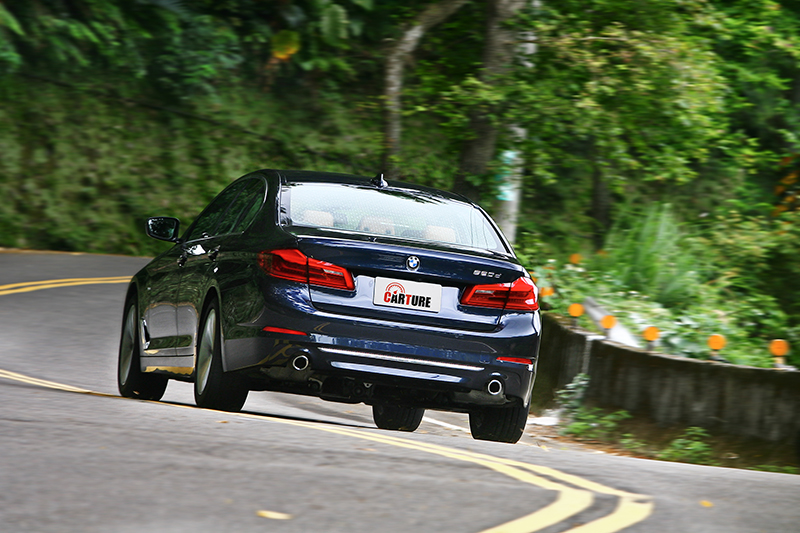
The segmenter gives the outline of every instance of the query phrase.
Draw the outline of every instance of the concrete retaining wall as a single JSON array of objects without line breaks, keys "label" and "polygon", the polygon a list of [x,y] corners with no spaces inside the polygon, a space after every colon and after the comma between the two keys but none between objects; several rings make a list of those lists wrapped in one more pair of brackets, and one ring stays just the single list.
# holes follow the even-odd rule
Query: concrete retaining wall
[{"label": "concrete retaining wall", "polygon": [[698,426],[714,431],[800,445],[800,372],[756,368],[657,354],[601,340],[590,340],[597,335],[583,330],[568,328],[569,320],[546,313],[534,398],[535,403],[543,404],[583,370],[590,375],[590,381],[586,396],[587,402],[600,407],[622,409],[644,416],[663,426],[677,425]]}]

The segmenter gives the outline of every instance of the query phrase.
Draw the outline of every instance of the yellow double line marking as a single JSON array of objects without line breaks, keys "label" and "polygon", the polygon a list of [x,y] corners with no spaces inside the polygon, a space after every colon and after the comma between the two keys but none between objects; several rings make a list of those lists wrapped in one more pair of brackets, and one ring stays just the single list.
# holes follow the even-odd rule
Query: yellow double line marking
[{"label": "yellow double line marking", "polygon": [[[568,530],[568,533],[614,533],[646,519],[652,512],[654,506],[651,497],[619,490],[570,474],[551,468],[493,456],[359,430],[337,427],[319,423],[290,420],[268,416],[243,413],[226,413],[226,415],[263,420],[312,429],[428,453],[483,466],[516,480],[559,493],[554,502],[528,515],[486,530],[480,533],[533,533],[562,522],[590,507],[594,502],[594,494],[618,497],[616,509],[608,515]],[[39,386],[77,393],[116,398],[120,397],[36,378],[0,369],[0,377]],[[176,405],[183,408],[198,409],[190,406]]]},{"label": "yellow double line marking", "polygon": [[0,296],[28,292],[45,289],[94,284],[103,284],[126,283],[130,281],[131,276],[118,276],[116,277],[78,278],[15,283],[4,285],[0,285]]},{"label": "yellow double line marking", "polygon": [[480,533],[532,533],[562,522],[590,507],[594,501],[594,493],[619,497],[616,509],[610,514],[593,521],[568,530],[569,533],[614,533],[645,519],[654,511],[651,497],[614,489],[552,468],[431,444],[385,435],[378,435],[350,429],[332,427],[315,423],[280,419],[266,416],[237,413],[237,416],[269,420],[358,438],[438,455],[483,466],[522,482],[560,493],[555,501],[549,505],[531,514],[486,530]]}]

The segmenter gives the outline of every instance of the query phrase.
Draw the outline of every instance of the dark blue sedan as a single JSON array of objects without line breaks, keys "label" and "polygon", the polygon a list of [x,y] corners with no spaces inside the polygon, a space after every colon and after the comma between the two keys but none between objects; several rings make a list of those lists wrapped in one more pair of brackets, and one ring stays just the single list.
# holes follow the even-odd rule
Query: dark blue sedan
[{"label": "dark blue sedan", "polygon": [[265,390],[315,396],[335,402],[371,404],[376,425],[384,429],[415,431],[426,409],[468,412],[473,438],[516,443],[524,429],[535,375],[541,326],[536,287],[491,218],[478,205],[451,193],[409,184],[338,174],[305,171],[258,170],[237,180],[220,193],[181,235],[178,219],[158,216],[147,221],[147,234],[175,244],[135,275],[127,291],[119,355],[118,387],[123,397],[161,399],[169,378],[193,382],[198,406],[231,411],[240,410],[250,390]]}]

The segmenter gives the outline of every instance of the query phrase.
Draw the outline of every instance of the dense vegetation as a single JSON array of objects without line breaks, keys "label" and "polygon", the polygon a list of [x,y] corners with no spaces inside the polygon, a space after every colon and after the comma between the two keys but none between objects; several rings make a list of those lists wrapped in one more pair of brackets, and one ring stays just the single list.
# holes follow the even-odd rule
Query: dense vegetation
[{"label": "dense vegetation", "polygon": [[[1,0],[0,13],[0,245],[149,255],[163,248],[142,236],[143,219],[154,214],[175,214],[187,222],[227,181],[258,167],[326,169],[371,175],[389,165],[401,178],[475,195],[492,211],[509,152],[524,159],[524,194],[515,243],[519,254],[555,294],[543,300],[555,310],[592,295],[634,329],[655,323],[663,330],[662,345],[674,353],[705,358],[704,336],[724,333],[730,342],[722,354],[737,362],[767,366],[766,341],[780,336],[800,347],[800,230],[795,209],[800,156],[800,3],[759,0],[567,0],[541,3],[518,0],[375,1],[371,0]],[[385,138],[386,86],[384,75],[388,58],[402,58],[402,144]],[[428,20],[424,35],[406,55],[396,53],[411,25]],[[443,21],[424,18],[440,7],[450,9]],[[566,258],[577,251],[586,259],[572,266]]]}]

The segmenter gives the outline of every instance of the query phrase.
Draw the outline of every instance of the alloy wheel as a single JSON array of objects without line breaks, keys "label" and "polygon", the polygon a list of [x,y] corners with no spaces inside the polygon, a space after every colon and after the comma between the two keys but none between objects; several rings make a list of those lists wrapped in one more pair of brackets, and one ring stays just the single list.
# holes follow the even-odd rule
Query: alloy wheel
[{"label": "alloy wheel", "polygon": [[213,355],[216,336],[216,311],[212,308],[208,313],[203,328],[197,354],[196,373],[196,390],[200,393],[204,392],[207,387]]},{"label": "alloy wheel", "polygon": [[118,368],[119,378],[120,384],[126,385],[131,375],[131,367],[134,357],[133,353],[136,346],[136,320],[135,305],[131,305],[127,312],[123,329]]}]

